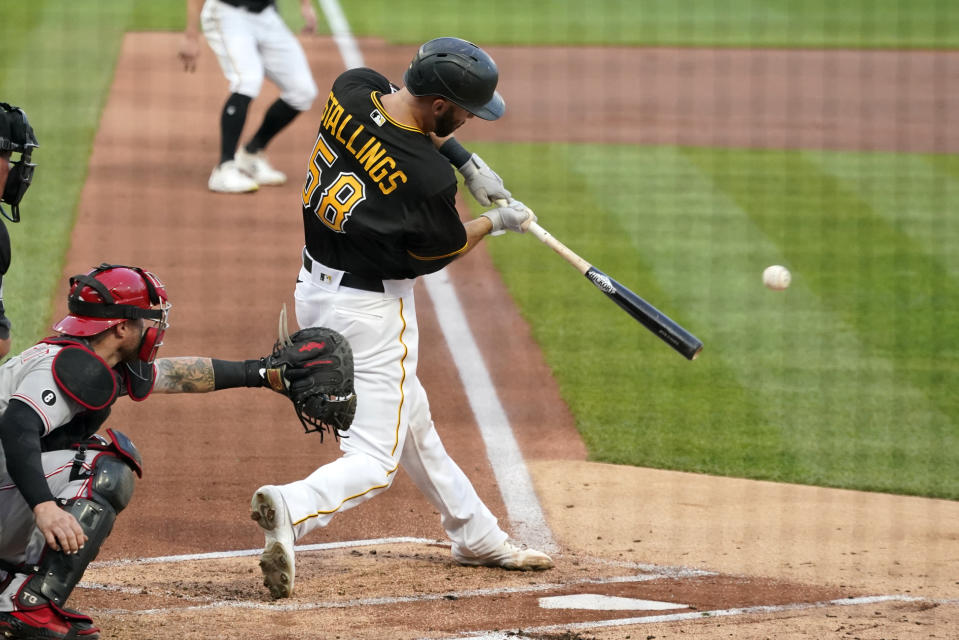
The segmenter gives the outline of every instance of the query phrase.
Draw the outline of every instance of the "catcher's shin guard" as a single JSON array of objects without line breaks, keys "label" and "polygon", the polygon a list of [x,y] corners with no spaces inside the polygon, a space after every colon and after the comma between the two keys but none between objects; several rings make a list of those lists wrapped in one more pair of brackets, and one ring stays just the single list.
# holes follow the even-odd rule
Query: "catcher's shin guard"
[{"label": "catcher's shin guard", "polygon": [[131,500],[134,483],[134,472],[128,464],[113,454],[99,453],[94,462],[90,498],[78,498],[67,501],[64,509],[76,518],[88,539],[78,553],[69,555],[46,547],[37,567],[36,573],[29,578],[17,595],[17,606],[27,609],[50,602],[61,608],[112,530],[117,515]]}]

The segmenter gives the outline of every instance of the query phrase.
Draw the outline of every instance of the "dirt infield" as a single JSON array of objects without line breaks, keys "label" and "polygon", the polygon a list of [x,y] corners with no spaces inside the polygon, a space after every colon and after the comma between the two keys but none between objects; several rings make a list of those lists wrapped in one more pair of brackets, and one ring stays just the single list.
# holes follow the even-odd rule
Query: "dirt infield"
[{"label": "dirt infield", "polygon": [[[286,401],[266,391],[228,390],[209,397],[154,397],[142,406],[120,402],[111,425],[129,433],[145,456],[145,473],[134,498],[70,604],[92,614],[108,638],[500,638],[514,633],[526,638],[948,638],[959,622],[959,503],[773,484],[590,463],[554,380],[482,248],[447,269],[482,353],[510,353],[510,358],[486,361],[529,469],[557,551],[557,568],[537,575],[464,568],[452,563],[438,517],[402,473],[389,492],[343,515],[299,543],[295,597],[275,604],[261,586],[256,559],[263,536],[248,516],[248,500],[258,485],[298,479],[337,455],[335,444],[302,433]],[[164,279],[175,308],[163,355],[199,354],[238,359],[262,354],[271,347],[281,304],[291,305],[302,235],[298,204],[301,175],[323,99],[273,142],[269,157],[292,178],[289,185],[242,196],[211,195],[205,184],[218,150],[218,117],[227,88],[208,50],[195,76],[182,73],[175,60],[178,34],[128,34],[97,137],[64,276],[104,261],[144,265]],[[917,53],[692,51],[595,49],[567,50],[494,49],[510,110],[500,123],[470,122],[462,138],[926,150],[959,150],[959,129],[936,131],[942,113],[959,107],[942,80],[959,72],[959,54]],[[429,296],[420,283],[421,373],[443,441],[507,529],[511,526],[482,441]],[[331,39],[303,40],[322,96],[343,64]],[[360,42],[367,64],[399,80],[411,51],[366,39]],[[551,608],[583,593],[623,609]],[[255,123],[275,95],[271,85],[253,105],[248,123]]]}]

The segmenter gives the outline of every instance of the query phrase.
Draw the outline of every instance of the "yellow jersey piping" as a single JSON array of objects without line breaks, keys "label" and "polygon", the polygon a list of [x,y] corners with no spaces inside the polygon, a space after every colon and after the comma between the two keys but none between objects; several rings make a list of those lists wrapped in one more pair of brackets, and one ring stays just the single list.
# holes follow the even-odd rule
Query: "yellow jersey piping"
[{"label": "yellow jersey piping", "polygon": [[446,258],[460,254],[464,252],[468,247],[470,243],[467,242],[459,249],[453,252],[444,255],[436,256],[421,256],[413,253],[409,251],[407,253],[412,257],[416,259],[427,261],[432,260],[438,260]]},{"label": "yellow jersey piping", "polygon": [[[399,299],[400,307],[399,311],[402,327],[398,338],[400,343],[403,347],[403,355],[400,362],[400,366],[402,372],[400,384],[400,402],[397,411],[397,416],[395,430],[394,445],[390,455],[395,455],[398,446],[399,434],[401,423],[402,409],[405,403],[405,393],[404,389],[406,373],[405,368],[405,360],[408,354],[408,348],[403,339],[407,325],[404,314],[404,302],[402,298]],[[395,471],[396,467],[389,472]]]},{"label": "yellow jersey piping", "polygon": [[389,115],[379,99],[379,92],[375,91],[371,91],[371,98],[379,111],[387,120],[395,126],[410,131],[425,135],[427,133],[418,128],[400,123]]}]

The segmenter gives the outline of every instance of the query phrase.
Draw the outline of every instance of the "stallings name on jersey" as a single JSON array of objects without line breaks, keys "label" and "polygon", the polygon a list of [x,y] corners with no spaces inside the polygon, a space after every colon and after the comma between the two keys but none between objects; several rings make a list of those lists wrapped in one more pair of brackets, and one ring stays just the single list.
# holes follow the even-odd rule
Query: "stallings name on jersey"
[{"label": "stallings name on jersey", "polygon": [[336,97],[331,93],[323,114],[321,130],[329,133],[353,155],[370,178],[379,188],[384,195],[390,194],[402,183],[408,182],[407,174],[397,168],[397,163],[387,152],[381,141],[367,131],[363,123],[354,120],[352,114],[346,113]]}]

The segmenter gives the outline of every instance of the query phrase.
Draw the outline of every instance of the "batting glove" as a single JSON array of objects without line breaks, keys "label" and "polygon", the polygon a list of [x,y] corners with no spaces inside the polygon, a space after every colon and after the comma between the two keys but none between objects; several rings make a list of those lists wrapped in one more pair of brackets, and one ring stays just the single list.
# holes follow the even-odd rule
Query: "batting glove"
[{"label": "batting glove", "polygon": [[537,217],[534,212],[521,202],[514,200],[504,206],[486,211],[482,215],[490,220],[492,224],[491,235],[500,235],[507,230],[519,233],[525,233],[532,222],[536,221]]},{"label": "batting glove", "polygon": [[505,187],[503,181],[475,152],[466,163],[458,169],[464,178],[465,184],[475,199],[483,206],[490,206],[495,199],[509,200],[511,193]]}]

